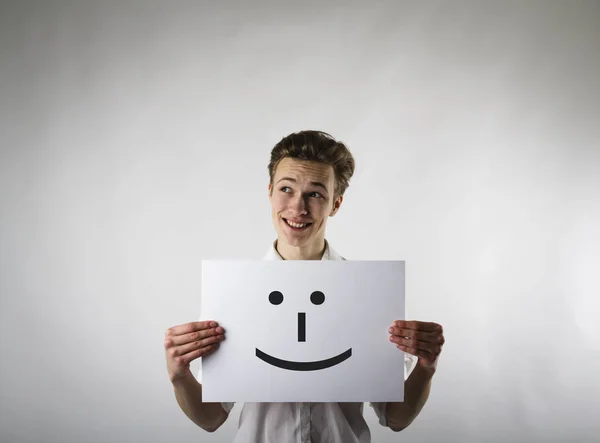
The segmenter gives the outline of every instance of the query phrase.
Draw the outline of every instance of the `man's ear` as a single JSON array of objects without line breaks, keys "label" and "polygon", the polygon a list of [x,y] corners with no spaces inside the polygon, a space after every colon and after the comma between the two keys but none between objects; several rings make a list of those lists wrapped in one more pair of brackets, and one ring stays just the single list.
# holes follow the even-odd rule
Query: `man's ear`
[{"label": "man's ear", "polygon": [[269,183],[268,188],[268,193],[269,199],[271,199],[272,193],[272,185],[273,184]]},{"label": "man's ear", "polygon": [[337,197],[337,198],[334,202],[333,207],[329,215],[331,217],[335,215],[338,211],[342,203],[343,199],[343,195],[341,195]]}]

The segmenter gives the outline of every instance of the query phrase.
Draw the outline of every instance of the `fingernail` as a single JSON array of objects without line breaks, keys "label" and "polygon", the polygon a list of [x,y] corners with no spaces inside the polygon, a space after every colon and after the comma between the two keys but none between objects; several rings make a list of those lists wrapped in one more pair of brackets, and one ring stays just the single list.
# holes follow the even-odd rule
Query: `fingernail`
[{"label": "fingernail", "polygon": [[218,332],[219,334],[224,332],[224,331],[222,327],[217,327],[216,330],[217,334]]},{"label": "fingernail", "polygon": [[213,321],[211,322],[210,323],[210,327],[216,327],[217,325],[217,323]]},{"label": "fingernail", "polygon": [[391,327],[387,330],[391,333],[393,332],[393,327]]}]

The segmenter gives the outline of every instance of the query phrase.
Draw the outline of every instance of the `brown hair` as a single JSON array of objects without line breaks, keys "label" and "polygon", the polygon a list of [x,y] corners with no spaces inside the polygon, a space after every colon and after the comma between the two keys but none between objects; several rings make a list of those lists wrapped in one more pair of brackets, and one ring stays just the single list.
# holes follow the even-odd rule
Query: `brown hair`
[{"label": "brown hair", "polygon": [[345,144],[334,139],[330,134],[321,131],[308,130],[294,133],[283,138],[272,150],[268,168],[270,179],[272,185],[277,165],[283,158],[287,157],[296,158],[300,160],[315,161],[328,164],[333,167],[335,175],[335,198],[344,194],[349,185],[349,182],[354,172],[355,166],[354,158],[348,149]]}]

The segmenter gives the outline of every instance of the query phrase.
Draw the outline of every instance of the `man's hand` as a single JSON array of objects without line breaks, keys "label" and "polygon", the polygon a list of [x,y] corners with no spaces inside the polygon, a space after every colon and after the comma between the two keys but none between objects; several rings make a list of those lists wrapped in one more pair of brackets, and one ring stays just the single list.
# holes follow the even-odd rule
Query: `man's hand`
[{"label": "man's hand", "polygon": [[224,329],[213,321],[199,321],[172,327],[166,331],[164,345],[166,353],[167,368],[171,382],[190,375],[190,363],[197,358],[205,356],[217,349],[219,344],[224,338]]},{"label": "man's hand", "polygon": [[442,326],[436,323],[415,321],[396,320],[389,329],[390,337],[390,341],[403,351],[418,357],[418,365],[430,371],[434,371],[445,340]]}]

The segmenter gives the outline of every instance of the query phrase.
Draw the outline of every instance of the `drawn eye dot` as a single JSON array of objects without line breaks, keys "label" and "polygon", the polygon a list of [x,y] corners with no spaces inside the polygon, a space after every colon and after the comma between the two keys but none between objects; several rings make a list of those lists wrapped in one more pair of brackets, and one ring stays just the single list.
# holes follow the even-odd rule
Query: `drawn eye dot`
[{"label": "drawn eye dot", "polygon": [[274,305],[278,305],[282,303],[283,301],[283,295],[281,292],[277,291],[274,291],[269,294],[269,299],[270,303]]},{"label": "drawn eye dot", "polygon": [[315,291],[311,294],[310,298],[311,302],[316,305],[319,305],[325,302],[325,295],[320,291]]}]

